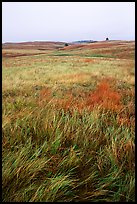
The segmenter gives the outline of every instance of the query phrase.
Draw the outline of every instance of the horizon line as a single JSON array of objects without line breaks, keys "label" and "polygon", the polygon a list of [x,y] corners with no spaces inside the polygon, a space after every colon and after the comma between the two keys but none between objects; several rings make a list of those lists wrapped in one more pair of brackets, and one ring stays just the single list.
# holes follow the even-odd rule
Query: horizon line
[{"label": "horizon line", "polygon": [[[80,42],[84,41],[88,41],[91,42],[89,41],[93,42],[106,41],[108,40],[88,40],[84,39],[86,40],[79,40],[69,41],[65,41],[51,40],[36,40],[30,41],[32,40],[28,41],[18,41],[16,42],[12,41],[8,41],[2,42],[2,44],[9,43],[22,43],[37,42],[54,42],[67,43]],[[116,39],[117,40],[113,39],[109,39],[108,41],[135,41],[135,38],[134,40],[130,40],[126,39],[128,40]]]}]

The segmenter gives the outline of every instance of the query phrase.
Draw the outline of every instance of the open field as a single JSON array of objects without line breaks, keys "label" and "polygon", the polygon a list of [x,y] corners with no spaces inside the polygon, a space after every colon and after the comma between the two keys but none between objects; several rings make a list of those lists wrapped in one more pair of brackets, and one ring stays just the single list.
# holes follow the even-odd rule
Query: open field
[{"label": "open field", "polygon": [[73,44],[66,46],[62,43],[40,43],[8,44],[3,46],[2,53],[2,160],[2,198],[3,202],[68,202],[78,202],[82,201],[89,202],[118,202],[122,201],[131,202],[135,202],[135,59],[134,55],[135,51],[135,41],[103,41],[101,42],[78,44]]}]

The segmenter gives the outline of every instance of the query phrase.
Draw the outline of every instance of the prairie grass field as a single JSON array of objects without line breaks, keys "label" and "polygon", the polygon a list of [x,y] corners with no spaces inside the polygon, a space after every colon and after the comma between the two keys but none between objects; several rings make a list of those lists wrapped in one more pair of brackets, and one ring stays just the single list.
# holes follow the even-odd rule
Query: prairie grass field
[{"label": "prairie grass field", "polygon": [[135,202],[135,55],[135,41],[103,41],[99,42],[65,46],[62,44],[49,45],[45,48],[44,46],[28,44],[15,46],[11,45],[3,47],[2,52],[2,201],[5,202],[100,202]]}]

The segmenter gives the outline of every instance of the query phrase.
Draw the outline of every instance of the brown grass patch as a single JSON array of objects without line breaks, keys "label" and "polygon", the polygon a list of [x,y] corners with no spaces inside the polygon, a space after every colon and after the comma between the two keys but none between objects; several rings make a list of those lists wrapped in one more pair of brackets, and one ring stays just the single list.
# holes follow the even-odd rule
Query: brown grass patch
[{"label": "brown grass patch", "polygon": [[87,63],[94,62],[94,60],[92,59],[84,59],[83,61]]},{"label": "brown grass patch", "polygon": [[93,93],[89,93],[89,96],[87,97],[86,104],[88,107],[92,108],[97,105],[101,105],[104,108],[111,110],[117,110],[121,109],[121,95],[117,92],[112,90],[110,87],[109,83],[107,81],[103,80],[97,87],[97,88]]},{"label": "brown grass patch", "polygon": [[[51,104],[57,109],[63,109],[64,111],[68,111],[72,113],[75,109],[76,110],[80,113],[85,109],[91,111],[95,108],[99,106],[104,109],[112,111],[117,113],[117,120],[119,125],[134,126],[135,120],[135,113],[134,106],[133,102],[129,101],[127,105],[124,105],[122,101],[122,96],[123,98],[122,92],[117,91],[113,89],[108,81],[104,79],[98,85],[94,91],[86,92],[82,92],[82,90],[79,90],[75,91],[71,89],[71,90],[66,91],[59,96],[58,95],[54,96],[53,97],[52,92],[50,88],[45,88],[40,91],[39,103],[40,105],[44,104],[41,102],[47,102],[51,101]],[[133,95],[132,91],[130,94]],[[81,78],[81,73],[80,76]]]},{"label": "brown grass patch", "polygon": [[74,44],[72,45],[67,46],[65,47],[59,49],[61,50],[71,50],[80,48],[84,47],[84,45],[78,44]]},{"label": "brown grass patch", "polygon": [[[101,81],[94,92],[84,93],[83,93],[80,91],[74,95],[73,96],[72,90],[65,93],[65,98],[57,98],[52,101],[58,106],[56,107],[61,107],[65,110],[74,109],[78,109],[80,113],[84,108],[90,109],[90,110],[99,105],[100,105],[104,108],[111,110],[115,110],[116,111],[121,109],[121,95],[115,91],[113,91],[110,87],[109,83],[103,80],[104,81]],[[51,100],[52,96],[51,95],[51,89],[47,88],[45,88],[40,91],[40,95],[39,100],[42,101],[47,101]],[[83,78],[83,74],[78,74],[77,76],[73,75],[73,77],[76,77],[81,79],[82,76]],[[72,78],[72,76],[69,76],[70,77]]]},{"label": "brown grass patch", "polygon": [[45,101],[49,101],[51,98],[51,88],[50,88],[46,87],[48,88],[44,88],[40,91],[39,98],[39,102]]}]

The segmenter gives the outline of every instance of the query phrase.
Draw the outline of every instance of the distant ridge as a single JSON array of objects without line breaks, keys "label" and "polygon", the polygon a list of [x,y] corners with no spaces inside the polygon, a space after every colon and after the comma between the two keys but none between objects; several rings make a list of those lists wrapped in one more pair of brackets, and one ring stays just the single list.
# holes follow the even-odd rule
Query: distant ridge
[{"label": "distant ridge", "polygon": [[60,42],[56,41],[27,41],[23,42],[6,42],[1,44],[6,45],[21,45],[19,44],[23,45],[34,44],[34,45],[41,44],[64,44],[67,42],[62,42],[58,41]]},{"label": "distant ridge", "polygon": [[73,41],[72,43],[76,44],[77,43],[93,43],[98,41],[90,40],[80,40],[78,41]]},{"label": "distant ridge", "polygon": [[79,40],[75,41],[68,42],[64,41],[30,41],[16,42],[5,42],[1,43],[4,45],[13,44],[42,44],[45,43],[43,44],[48,43],[54,43],[59,44],[57,43],[61,44],[59,43],[63,44],[68,43],[91,43],[96,42],[98,41],[90,40]]},{"label": "distant ridge", "polygon": [[65,44],[68,44],[69,46],[79,44],[79,46],[83,45],[85,43],[93,43],[98,41],[88,40],[79,40],[77,41],[72,42],[68,42],[52,41],[35,41],[19,42],[8,42],[2,43],[2,48],[11,49],[30,49],[47,50],[60,49],[66,47]]},{"label": "distant ridge", "polygon": [[11,42],[7,42],[2,44],[2,48],[11,49],[32,49],[47,50],[57,49],[61,48],[65,46],[65,42],[61,42],[47,41],[33,41],[28,42],[15,42],[17,43],[13,42],[15,43]]}]

